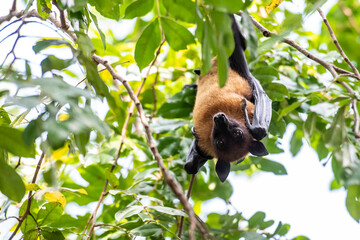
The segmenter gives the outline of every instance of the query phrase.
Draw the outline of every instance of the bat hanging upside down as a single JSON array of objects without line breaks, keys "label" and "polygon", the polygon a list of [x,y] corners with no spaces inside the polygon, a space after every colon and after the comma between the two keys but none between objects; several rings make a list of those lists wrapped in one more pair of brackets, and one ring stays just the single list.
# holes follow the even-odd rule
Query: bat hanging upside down
[{"label": "bat hanging upside down", "polygon": [[212,66],[211,70],[197,81],[197,92],[195,104],[193,112],[194,126],[193,130],[194,138],[184,166],[188,174],[196,174],[206,161],[213,158],[217,158],[216,171],[219,178],[224,183],[230,171],[230,163],[235,161],[240,162],[250,153],[256,156],[263,156],[268,154],[268,152],[263,144],[259,141],[267,135],[271,117],[272,110],[271,101],[268,97],[257,79],[253,77],[249,71],[244,52],[245,48],[245,40],[233,15],[231,15],[232,21],[232,30],[234,35],[235,47],[234,51],[229,58],[228,78],[224,87],[220,89],[217,76],[217,62],[215,57],[212,61]]}]

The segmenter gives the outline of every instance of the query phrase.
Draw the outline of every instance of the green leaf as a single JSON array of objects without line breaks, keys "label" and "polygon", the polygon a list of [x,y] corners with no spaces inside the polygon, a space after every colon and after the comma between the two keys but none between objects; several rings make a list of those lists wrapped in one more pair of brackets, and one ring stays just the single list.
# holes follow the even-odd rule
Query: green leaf
[{"label": "green leaf", "polygon": [[37,0],[37,12],[39,13],[40,17],[46,20],[49,16],[51,12],[52,7],[51,0]]},{"label": "green leaf", "polygon": [[300,150],[303,144],[302,140],[303,136],[303,132],[301,130],[297,129],[298,130],[295,130],[290,141],[290,151],[293,156],[296,156]]},{"label": "green leaf", "polygon": [[122,2],[122,0],[89,0],[89,3],[96,8],[97,11],[102,15],[107,18],[113,19],[118,21],[120,17],[120,5]]},{"label": "green leaf", "polygon": [[19,176],[15,170],[4,161],[0,161],[0,191],[10,199],[14,201],[19,202],[21,201],[25,193],[25,186],[23,182],[21,177]]},{"label": "green leaf", "polygon": [[161,17],[160,21],[165,37],[166,40],[170,46],[170,47],[176,51],[186,49],[187,45],[195,43],[195,40],[193,35],[184,27],[178,23],[170,19],[165,17]]},{"label": "green leaf", "polygon": [[205,21],[203,30],[202,47],[201,49],[202,53],[202,59],[201,74],[204,75],[210,70],[212,66],[211,62],[212,56],[211,51],[212,47],[211,45],[215,43],[215,36],[214,34],[211,26],[209,20],[208,20],[206,21]]},{"label": "green leaf", "polygon": [[246,240],[264,240],[268,239],[259,234],[255,232],[243,232],[242,234],[241,232],[241,237],[242,237]]},{"label": "green leaf", "polygon": [[[91,40],[88,35],[83,34],[79,34],[77,42],[80,50],[83,55],[87,58],[90,59],[93,54],[95,50],[95,49]],[[81,63],[81,61],[83,59],[79,59]],[[84,64],[83,62],[82,64]]]},{"label": "green leaf", "polygon": [[38,53],[43,50],[49,47],[54,46],[70,46],[69,42],[66,41],[61,39],[44,39],[37,41],[35,45],[33,47],[33,51],[36,53]]},{"label": "green leaf", "polygon": [[288,96],[288,91],[286,87],[282,84],[278,83],[272,83],[264,85],[264,87],[266,90],[266,92],[270,99],[274,101],[283,101],[285,98],[285,96]]},{"label": "green leaf", "polygon": [[98,24],[97,18],[96,15],[89,11],[89,13],[95,25],[97,30],[98,30],[103,46],[104,50],[106,50],[106,37],[103,32],[100,28]]},{"label": "green leaf", "polygon": [[159,21],[157,18],[147,26],[142,33],[136,43],[135,50],[135,60],[141,70],[150,64],[150,63],[155,57],[155,50],[160,46],[161,40],[161,35],[159,23]]},{"label": "green leaf", "polygon": [[12,153],[17,156],[26,157],[34,157],[35,155],[35,148],[34,143],[27,145],[23,140],[21,131],[17,129],[3,126],[0,126],[0,148],[2,148]]},{"label": "green leaf", "polygon": [[253,157],[251,158],[256,165],[260,170],[274,173],[276,175],[286,175],[287,173],[287,172],[284,166],[281,164],[277,162],[269,160],[269,159],[257,157]]},{"label": "green leaf", "polygon": [[87,151],[86,148],[87,144],[89,143],[90,137],[90,131],[84,131],[86,132],[81,132],[77,134],[78,133],[74,133],[74,138],[76,146],[78,147],[81,154],[85,156]]},{"label": "green leaf", "polygon": [[47,240],[61,240],[65,239],[65,238],[61,231],[57,229],[49,228],[42,228],[41,231],[42,236]]},{"label": "green leaf", "polygon": [[169,120],[161,118],[159,118],[157,122],[150,125],[150,127],[154,133],[160,133],[173,131],[187,124],[187,121],[179,120]]},{"label": "green leaf", "polygon": [[177,93],[170,98],[160,107],[157,114],[160,116],[164,118],[182,118],[189,117],[191,112],[192,112],[195,101],[196,90],[188,88],[185,89]]},{"label": "green leaf", "polygon": [[115,218],[118,223],[119,222],[124,219],[132,216],[138,214],[144,210],[145,209],[141,206],[135,205],[136,206],[131,206],[121,210],[117,212],[116,211]]},{"label": "green leaf", "polygon": [[106,177],[108,180],[110,184],[113,188],[116,188],[119,184],[119,180],[115,175],[112,171],[111,173],[107,168],[106,170]]},{"label": "green leaf", "polygon": [[62,206],[61,208],[61,205],[57,203],[48,202],[41,206],[40,211],[39,209],[37,220],[39,225],[41,226],[45,226],[55,222],[60,218],[64,210]]},{"label": "green leaf", "polygon": [[48,57],[44,59],[41,63],[42,72],[43,74],[47,72],[48,71],[57,70],[61,70],[66,68],[71,65],[74,61],[74,59],[69,59],[65,60],[61,59],[58,58],[53,55],[49,55]]},{"label": "green leaf", "polygon": [[281,236],[283,236],[289,231],[290,227],[288,224],[284,224],[280,221],[275,231],[272,235],[273,236],[277,234]]},{"label": "green leaf", "polygon": [[333,121],[329,129],[325,132],[324,136],[324,140],[326,141],[327,146],[330,146],[336,149],[340,147],[345,140],[347,134],[346,132],[345,115],[345,111],[347,107],[347,104],[339,109],[333,120]]},{"label": "green leaf", "polygon": [[5,111],[1,106],[0,109],[0,126],[6,126],[6,127],[10,125],[11,121],[9,116],[7,112],[8,111]]},{"label": "green leaf", "polygon": [[181,139],[178,137],[172,136],[168,136],[160,139],[159,140],[158,148],[159,152],[163,158],[168,158],[173,156],[179,153]]},{"label": "green leaf", "polygon": [[263,224],[265,218],[265,214],[266,213],[258,211],[260,212],[256,212],[248,221],[248,226],[250,229],[260,226],[262,224]]},{"label": "green leaf", "polygon": [[194,2],[190,0],[167,0],[163,1],[164,6],[167,10],[170,16],[174,17],[173,18],[181,20],[186,22],[193,23],[195,22],[195,10],[196,12],[195,6],[196,8],[195,2]]},{"label": "green leaf", "polygon": [[236,0],[224,0],[218,1],[220,0],[205,0],[205,3],[210,5],[214,7],[216,10],[221,11],[228,13],[236,13],[241,10],[243,10],[245,6],[243,2],[244,1]]},{"label": "green leaf", "polygon": [[127,19],[131,19],[136,17],[140,17],[145,15],[149,12],[150,12],[153,7],[154,3],[154,0],[136,0],[136,1],[132,3],[128,6],[127,7],[125,11],[125,15],[124,18]]},{"label": "green leaf", "polygon": [[24,240],[37,240],[38,238],[38,230],[36,229],[32,229],[32,230],[25,232],[24,236],[23,237]]},{"label": "green leaf", "polygon": [[137,236],[150,236],[154,237],[156,236],[160,237],[160,235],[163,231],[163,228],[158,225],[159,224],[153,223],[149,223],[147,224],[146,224],[131,230],[131,233]]},{"label": "green leaf", "polygon": [[[25,233],[29,231],[37,228],[37,224],[34,219],[34,218],[36,219],[37,214],[38,210],[38,206],[37,201],[32,201],[31,204],[30,209],[30,213],[35,217],[33,218],[32,216],[28,215],[27,216],[23,222],[20,229],[21,229],[22,232]],[[26,199],[22,204],[19,211],[19,216],[21,216],[25,214],[27,207],[28,203],[28,199]]]},{"label": "green leaf", "polygon": [[293,111],[297,108],[304,102],[307,100],[306,97],[305,99],[301,101],[297,101],[286,107],[282,109],[277,120],[279,121],[282,117]]},{"label": "green leaf", "polygon": [[273,67],[269,66],[262,66],[254,69],[253,73],[252,71],[253,76],[261,82],[261,84],[270,83],[279,79],[279,74],[277,69]]},{"label": "green leaf", "polygon": [[149,206],[148,208],[155,210],[159,212],[171,215],[175,215],[187,217],[187,214],[184,212],[178,209],[168,207],[158,206]]},{"label": "green leaf", "polygon": [[[242,19],[241,17],[242,23],[242,32],[246,39],[246,44],[248,51],[250,54],[250,58],[251,60],[256,59],[257,54],[258,42],[257,34],[256,32],[249,13],[245,10],[242,13]],[[259,81],[262,83],[263,83],[261,80]]]},{"label": "green leaf", "polygon": [[310,240],[310,239],[304,236],[297,236],[297,237],[290,239],[293,240]]}]

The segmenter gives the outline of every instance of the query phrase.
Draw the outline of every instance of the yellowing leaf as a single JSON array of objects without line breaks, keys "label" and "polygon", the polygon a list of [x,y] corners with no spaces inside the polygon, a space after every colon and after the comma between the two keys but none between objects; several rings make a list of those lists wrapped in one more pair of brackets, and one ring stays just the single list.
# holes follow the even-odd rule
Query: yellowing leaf
[{"label": "yellowing leaf", "polygon": [[31,184],[26,184],[26,190],[29,191],[35,191],[40,189],[40,188],[37,184],[33,183]]},{"label": "yellowing leaf", "polygon": [[52,152],[54,153],[51,154],[51,158],[55,160],[60,160],[67,157],[68,156],[69,148],[69,142],[66,142],[64,146],[64,147],[58,149]]},{"label": "yellowing leaf", "polygon": [[266,6],[265,8],[267,13],[269,13],[274,9],[280,5],[283,1],[284,0],[272,0],[270,4],[271,5]]},{"label": "yellowing leaf", "polygon": [[193,207],[195,213],[198,215],[201,213],[201,209],[202,201],[196,201]]},{"label": "yellowing leaf", "polygon": [[58,120],[60,121],[64,121],[69,119],[69,114],[65,113],[61,113],[60,115],[59,113]]},{"label": "yellowing leaf", "polygon": [[84,189],[80,189],[76,191],[80,193],[82,194],[87,195],[88,195],[87,191]]},{"label": "yellowing leaf", "polygon": [[102,70],[104,71],[100,71],[100,76],[103,81],[108,85],[112,85],[113,79],[113,78],[109,72],[108,70]]},{"label": "yellowing leaf", "polygon": [[55,203],[59,203],[63,206],[67,205],[66,204],[66,199],[64,195],[60,192],[59,191],[55,191],[53,192],[46,192],[44,196],[45,196],[46,199],[50,202]]}]

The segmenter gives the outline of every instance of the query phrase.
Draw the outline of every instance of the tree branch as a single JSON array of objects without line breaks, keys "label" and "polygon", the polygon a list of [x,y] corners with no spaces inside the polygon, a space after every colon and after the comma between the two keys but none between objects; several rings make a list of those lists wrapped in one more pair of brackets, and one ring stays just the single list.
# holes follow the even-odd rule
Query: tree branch
[{"label": "tree branch", "polygon": [[326,17],[321,9],[320,8],[316,11],[318,11],[321,17],[322,17],[325,24],[328,29],[328,30],[333,41],[338,50],[341,55],[351,68],[355,74],[356,76],[360,78],[359,72],[356,68],[351,62],[341,47]]},{"label": "tree branch", "polygon": [[[312,54],[308,51],[292,40],[284,37],[281,41],[293,47],[303,54],[308,58],[318,63],[326,68],[332,75],[336,81],[338,83],[344,87],[350,94],[355,94],[354,90],[347,84],[345,82],[336,80],[339,78],[338,73],[344,75],[360,80],[360,76],[359,72],[351,62],[343,51],[338,42],[329,24],[321,10],[322,9],[317,9],[324,20],[327,27],[334,42],[340,53],[355,73],[353,73],[338,67],[323,60]],[[357,108],[357,102],[355,98],[352,101],[352,108],[354,112],[354,127],[353,131],[356,138],[360,138],[360,132],[359,127],[360,123],[360,119]],[[263,36],[267,37],[276,36],[276,35],[259,23],[254,17],[250,16],[251,19],[255,27],[256,27],[262,32]],[[241,16],[241,13],[236,14]]]},{"label": "tree branch", "polygon": [[[120,145],[118,150],[117,155],[112,165],[110,172],[112,173],[114,170],[116,166],[122,150],[123,145],[125,141],[126,136],[126,132],[130,119],[133,114],[135,106],[134,101],[132,101],[130,106],[129,111],[122,128]],[[99,207],[103,199],[107,194],[108,179],[106,179],[103,190],[97,204],[96,208],[95,208],[93,213],[90,217],[85,227],[84,232],[87,228],[91,220],[93,220],[92,224],[87,234],[86,239],[87,240],[90,238],[91,234],[94,230],[96,223],[96,215]],[[154,59],[151,63],[145,76],[141,84],[136,93],[136,97],[138,97],[141,91],[150,72],[150,70],[155,63],[160,53],[161,48],[165,41],[165,38],[161,43],[157,51]]]},{"label": "tree branch", "polygon": [[[332,69],[339,73],[343,74],[347,74],[351,77],[360,80],[360,77],[355,75],[355,74],[348,71],[344,69],[340,68],[321,59],[311,53],[292,40],[291,40],[287,38],[283,38],[282,41],[283,42],[293,47],[303,54],[308,58],[318,63],[323,66],[331,72],[330,68],[331,69]],[[249,17],[251,18],[253,25],[257,28],[262,32],[263,36],[268,37],[275,36],[277,35],[266,28],[261,24],[252,16]],[[241,16],[241,13],[236,14]]]},{"label": "tree branch", "polygon": [[[19,222],[11,236],[10,236],[9,240],[13,239],[13,238],[16,234],[20,228],[23,222],[30,213],[31,202],[32,198],[32,191],[29,191],[28,196],[28,200],[26,209],[24,214],[20,217]],[[33,184],[35,183],[43,160],[45,155],[44,152],[43,152],[39,160],[31,183]]]},{"label": "tree branch", "polygon": [[197,220],[194,212],[191,206],[187,200],[184,194],[181,186],[169,173],[158,151],[154,141],[152,135],[150,128],[141,104],[127,81],[117,74],[108,62],[108,61],[98,56],[94,55],[92,58],[94,62],[101,64],[106,67],[114,79],[121,81],[124,86],[128,92],[132,100],[137,108],[143,126],[144,126],[149,146],[162,173],[165,181],[172,191],[177,197],[179,199],[185,210],[188,213],[190,221],[190,239],[195,239],[194,231],[196,226],[198,227],[202,234],[209,234],[208,230],[203,227]]}]

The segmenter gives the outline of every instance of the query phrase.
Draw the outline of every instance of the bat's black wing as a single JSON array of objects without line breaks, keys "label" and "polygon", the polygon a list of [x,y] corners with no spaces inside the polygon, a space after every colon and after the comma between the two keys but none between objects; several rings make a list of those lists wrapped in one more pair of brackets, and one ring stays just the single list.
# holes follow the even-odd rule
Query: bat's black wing
[{"label": "bat's black wing", "polygon": [[256,140],[260,140],[266,136],[268,132],[269,126],[271,120],[272,110],[272,102],[267,95],[263,89],[260,83],[249,71],[244,52],[246,48],[245,39],[240,30],[239,26],[236,21],[233,15],[229,15],[232,19],[232,29],[234,36],[235,46],[234,51],[229,58],[229,64],[232,69],[238,73],[248,81],[252,89],[253,101],[255,108],[253,118],[251,124],[246,109],[246,99],[245,99],[242,107],[244,111],[245,115],[246,125],[250,131],[252,135]]},{"label": "bat's black wing", "polygon": [[199,170],[206,162],[208,160],[214,158],[212,157],[207,155],[197,146],[198,139],[195,132],[193,127],[192,131],[194,136],[194,139],[189,150],[184,168],[188,174],[196,174]]}]

